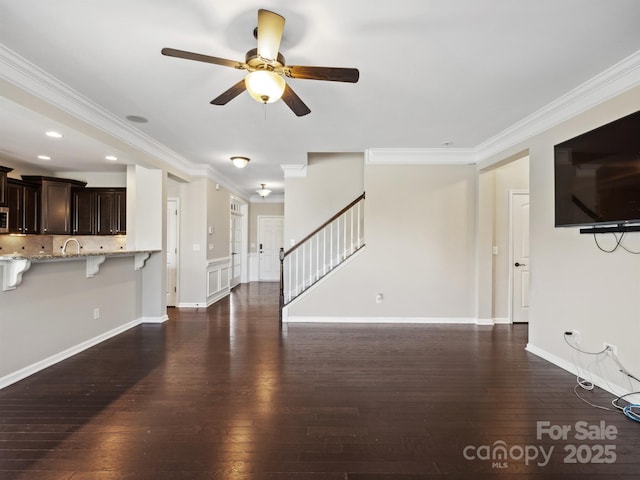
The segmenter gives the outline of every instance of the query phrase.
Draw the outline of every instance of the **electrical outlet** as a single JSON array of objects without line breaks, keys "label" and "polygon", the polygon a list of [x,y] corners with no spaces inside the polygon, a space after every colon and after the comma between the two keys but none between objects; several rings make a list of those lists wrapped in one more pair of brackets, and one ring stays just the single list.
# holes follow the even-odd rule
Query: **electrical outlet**
[{"label": "electrical outlet", "polygon": [[603,345],[605,349],[608,349],[608,353],[610,353],[614,355],[615,357],[618,354],[617,347],[609,343],[605,342],[604,341]]},{"label": "electrical outlet", "polygon": [[100,310],[99,308],[95,308],[93,312],[93,316],[94,320],[96,320],[100,319]]},{"label": "electrical outlet", "polygon": [[377,304],[381,304],[383,301],[383,295],[384,294],[380,293],[376,295],[376,302]]}]

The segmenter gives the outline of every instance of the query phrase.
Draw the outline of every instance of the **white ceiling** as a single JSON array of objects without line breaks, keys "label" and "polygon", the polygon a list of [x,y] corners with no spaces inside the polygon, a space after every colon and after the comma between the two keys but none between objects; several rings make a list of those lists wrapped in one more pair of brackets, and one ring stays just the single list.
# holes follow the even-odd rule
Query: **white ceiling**
[{"label": "white ceiling", "polygon": [[[444,142],[452,142],[448,148],[473,148],[634,53],[640,47],[640,1],[634,0],[405,0],[378,2],[371,0],[274,0],[264,3],[247,0],[113,0],[95,3],[84,0],[0,0],[0,44],[106,111],[107,120],[138,130],[151,142],[194,165],[207,165],[248,196],[263,182],[280,194],[284,185],[281,164],[305,164],[308,152],[351,152],[374,148],[441,148]],[[162,56],[159,51],[166,46],[240,61],[255,44],[252,33],[259,8],[269,8],[287,19],[281,50],[289,64],[352,67],[360,69],[360,82],[355,84],[290,79],[286,80],[313,112],[299,119],[281,102],[263,107],[244,93],[225,106],[211,106],[210,101],[242,78],[244,72],[220,66]],[[5,83],[0,108],[0,157],[34,163],[40,153],[54,157],[45,167],[60,171],[117,169],[103,157],[116,151],[120,165],[139,161],[135,153],[95,134],[95,125],[85,128],[34,108]],[[66,131],[62,142],[43,141],[43,130],[55,127]],[[244,170],[235,169],[228,158],[233,155],[251,156],[251,164]],[[129,123],[125,118],[130,114],[148,118],[145,124]]]}]

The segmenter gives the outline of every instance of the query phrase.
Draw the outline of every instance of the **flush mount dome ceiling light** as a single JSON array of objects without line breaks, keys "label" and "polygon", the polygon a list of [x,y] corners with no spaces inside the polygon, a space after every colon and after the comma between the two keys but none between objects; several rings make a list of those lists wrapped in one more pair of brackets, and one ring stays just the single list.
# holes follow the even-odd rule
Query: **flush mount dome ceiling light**
[{"label": "flush mount dome ceiling light", "polygon": [[246,90],[248,91],[252,98],[263,104],[276,102],[280,97],[297,116],[304,116],[311,111],[286,82],[284,77],[303,79],[356,83],[359,78],[359,69],[351,68],[307,66],[287,66],[284,57],[279,51],[285,22],[285,18],[271,11],[260,9],[258,13],[258,25],[256,29],[257,48],[250,50],[246,53],[244,62],[235,61],[171,48],[163,48],[161,52],[163,55],[225,66],[249,72],[246,77],[210,102],[215,105],[224,105]]},{"label": "flush mount dome ceiling light", "polygon": [[262,183],[261,186],[261,188],[255,191],[257,192],[260,197],[264,198],[270,194],[272,190],[265,188],[266,184]]},{"label": "flush mount dome ceiling light", "polygon": [[248,157],[240,156],[234,156],[230,158],[234,166],[238,168],[244,168],[248,164],[250,160]]}]

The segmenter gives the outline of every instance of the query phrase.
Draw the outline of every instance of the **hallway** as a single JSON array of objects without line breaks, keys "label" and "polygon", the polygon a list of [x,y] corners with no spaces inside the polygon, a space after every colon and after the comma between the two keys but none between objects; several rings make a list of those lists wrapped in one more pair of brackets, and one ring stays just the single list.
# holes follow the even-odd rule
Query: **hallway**
[{"label": "hallway", "polygon": [[[483,327],[464,325],[292,325],[278,328],[278,286],[274,283],[252,283],[236,287],[231,296],[206,309],[170,309],[170,320],[163,325],[142,325],[0,391],[0,479],[75,480],[151,479],[268,480],[394,480],[511,478],[557,478],[636,479],[640,466],[640,427],[621,414],[591,408],[573,396],[574,376],[526,352],[526,325]],[[616,439],[577,441],[571,433],[566,441],[536,436],[537,421],[550,421],[550,425],[605,424],[617,428]],[[511,446],[534,446],[539,457],[528,462],[512,457],[497,463],[481,459],[480,447],[502,441]],[[599,445],[613,444],[617,461],[610,463],[564,463],[571,443],[589,445],[590,451]],[[611,400],[609,394],[580,392],[603,406]],[[543,466],[542,450],[552,453]]]}]

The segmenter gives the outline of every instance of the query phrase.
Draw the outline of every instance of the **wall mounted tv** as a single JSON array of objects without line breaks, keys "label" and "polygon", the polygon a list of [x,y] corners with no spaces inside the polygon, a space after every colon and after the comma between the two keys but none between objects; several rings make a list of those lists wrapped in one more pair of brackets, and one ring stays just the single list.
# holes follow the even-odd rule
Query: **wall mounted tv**
[{"label": "wall mounted tv", "polygon": [[554,149],[555,167],[555,226],[588,226],[608,227],[599,230],[604,231],[640,230],[640,111],[629,115],[556,145]]}]

